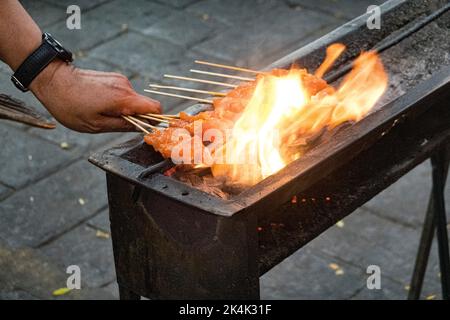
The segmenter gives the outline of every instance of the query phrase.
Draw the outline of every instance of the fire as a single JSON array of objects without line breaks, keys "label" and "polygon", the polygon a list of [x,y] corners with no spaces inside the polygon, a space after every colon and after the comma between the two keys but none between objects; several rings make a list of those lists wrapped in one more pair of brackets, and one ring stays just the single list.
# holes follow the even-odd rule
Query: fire
[{"label": "fire", "polygon": [[328,47],[326,59],[313,76],[303,69],[293,68],[287,71],[270,72],[257,77],[255,89],[241,116],[235,123],[230,137],[222,149],[226,149],[227,158],[225,164],[213,164],[212,171],[214,176],[225,176],[235,182],[246,185],[252,185],[277,172],[289,163],[301,156],[301,147],[306,141],[326,128],[330,129],[349,121],[359,121],[370,111],[387,88],[388,78],[378,55],[374,52],[363,52],[354,63],[353,69],[345,78],[336,90],[320,78],[346,48],[340,44]]}]

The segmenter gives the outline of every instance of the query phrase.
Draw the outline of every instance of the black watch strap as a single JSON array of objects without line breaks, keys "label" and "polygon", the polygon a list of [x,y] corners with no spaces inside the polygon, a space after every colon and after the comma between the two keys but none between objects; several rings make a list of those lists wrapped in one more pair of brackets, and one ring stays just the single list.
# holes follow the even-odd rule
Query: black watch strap
[{"label": "black watch strap", "polygon": [[[44,34],[42,44],[24,61],[11,78],[12,82],[16,85],[17,88],[24,92],[27,92],[31,83],[40,73],[44,69],[54,60],[59,57],[67,62],[71,61],[71,53],[69,52],[63,56],[63,48],[54,40],[53,40],[49,34]],[[46,39],[51,39],[53,42],[50,42]],[[54,41],[56,44],[51,45]]]}]

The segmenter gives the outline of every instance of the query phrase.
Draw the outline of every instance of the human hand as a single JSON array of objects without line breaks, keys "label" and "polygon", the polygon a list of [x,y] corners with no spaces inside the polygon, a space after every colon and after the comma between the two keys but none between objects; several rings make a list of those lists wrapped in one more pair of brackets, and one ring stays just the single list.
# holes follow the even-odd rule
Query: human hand
[{"label": "human hand", "polygon": [[70,129],[82,132],[95,133],[117,131],[135,131],[135,128],[120,116],[129,115],[161,112],[160,102],[138,94],[134,91],[129,81],[125,76],[115,73],[109,73],[79,69],[56,60],[48,66],[31,84],[30,89],[56,119],[62,124]]}]

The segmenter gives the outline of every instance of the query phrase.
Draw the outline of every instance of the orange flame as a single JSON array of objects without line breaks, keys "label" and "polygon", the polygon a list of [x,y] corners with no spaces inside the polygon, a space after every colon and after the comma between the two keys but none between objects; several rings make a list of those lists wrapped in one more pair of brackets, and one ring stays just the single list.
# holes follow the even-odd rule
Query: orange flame
[{"label": "orange flame", "polygon": [[252,185],[275,173],[297,158],[301,156],[300,147],[325,128],[331,128],[348,121],[359,121],[370,111],[387,88],[388,79],[378,55],[374,52],[363,52],[356,60],[352,71],[346,76],[337,90],[330,86],[320,79],[344,50],[345,46],[337,44],[327,49],[327,57],[314,76],[309,74],[303,69],[292,69],[288,71],[275,70],[258,77],[253,94],[239,119],[235,122],[231,136],[224,146],[227,156],[225,164],[213,164],[212,169],[214,176],[225,176],[236,182],[247,185]]},{"label": "orange flame", "polygon": [[324,61],[320,67],[316,70],[315,75],[317,77],[322,78],[323,76],[326,72],[333,64],[337,59],[345,50],[346,49],[345,45],[338,43],[337,43],[330,45],[327,49],[326,53],[326,57]]}]

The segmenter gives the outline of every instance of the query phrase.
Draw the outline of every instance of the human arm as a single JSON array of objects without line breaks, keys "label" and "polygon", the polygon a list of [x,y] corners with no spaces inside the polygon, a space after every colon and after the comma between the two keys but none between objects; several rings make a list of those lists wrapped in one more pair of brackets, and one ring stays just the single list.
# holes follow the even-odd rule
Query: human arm
[{"label": "human arm", "polygon": [[[91,133],[113,131],[129,131],[135,129],[128,123],[120,115],[128,115],[148,113],[161,113],[159,102],[136,93],[127,78],[120,74],[79,69],[62,61],[55,60],[44,69],[34,80],[29,87],[32,92],[58,121],[69,128],[78,131]],[[21,64],[42,43],[42,32],[33,20],[17,0],[2,0],[0,6],[0,59],[6,63],[15,71]]]}]

